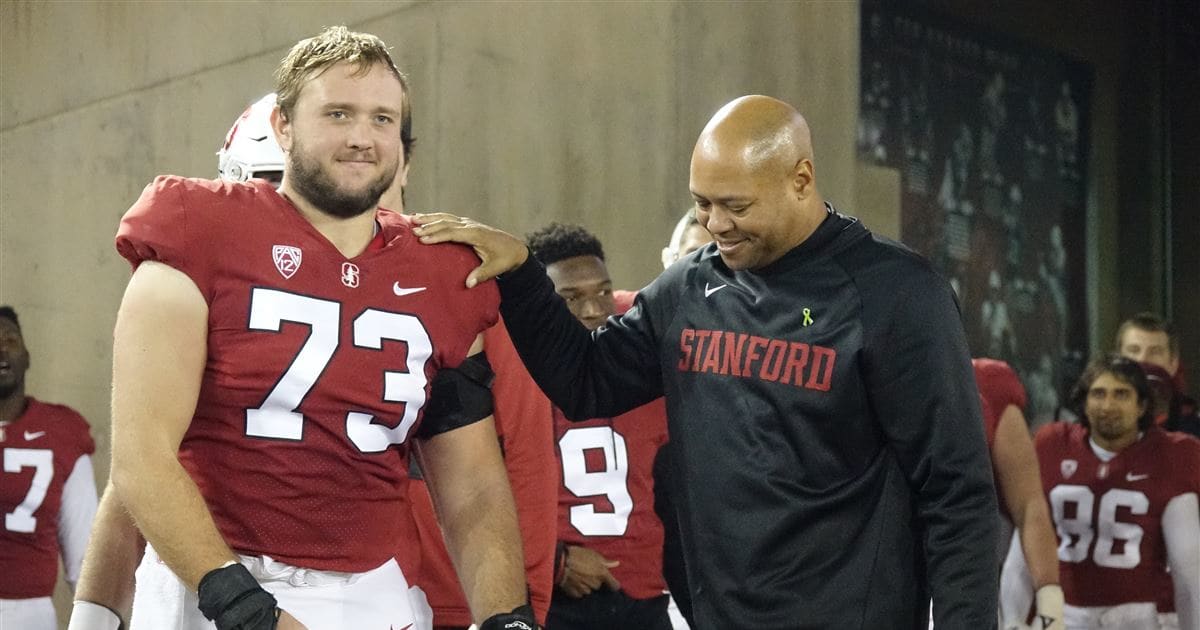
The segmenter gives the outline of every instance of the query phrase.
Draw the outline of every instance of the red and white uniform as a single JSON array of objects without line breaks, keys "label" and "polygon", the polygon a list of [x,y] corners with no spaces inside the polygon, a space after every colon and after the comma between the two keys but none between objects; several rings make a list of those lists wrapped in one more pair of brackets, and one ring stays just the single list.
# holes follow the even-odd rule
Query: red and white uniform
[{"label": "red and white uniform", "polygon": [[[1194,554],[1197,537],[1196,493],[1200,492],[1200,442],[1188,436],[1150,429],[1136,442],[1117,453],[1106,453],[1091,443],[1084,426],[1058,422],[1039,429],[1035,441],[1043,483],[1058,534],[1061,581],[1068,607],[1091,609],[1100,620],[1104,609],[1129,604],[1157,605],[1158,612],[1170,612],[1174,588],[1187,583],[1183,596],[1193,601],[1179,602],[1181,627],[1193,630],[1197,576],[1178,576],[1182,584],[1173,584],[1168,565],[1177,573],[1199,571]],[[1072,616],[1068,610],[1068,626],[1072,626]]]},{"label": "red and white uniform", "polygon": [[[558,409],[553,410],[556,452],[562,475],[558,496],[558,539],[568,544],[588,547],[610,560],[619,561],[620,565],[610,570],[626,595],[635,599],[646,599],[663,595],[666,590],[662,567],[663,526],[654,509],[654,462],[659,450],[668,442],[665,402],[660,398],[614,418],[600,418],[579,422],[568,421]],[[622,313],[632,306],[636,292],[614,292],[617,313]]]},{"label": "red and white uniform", "polygon": [[357,573],[374,569],[392,558],[400,541],[416,541],[406,502],[408,446],[429,395],[429,384],[439,369],[459,365],[476,335],[497,321],[498,294],[493,284],[467,291],[463,278],[479,263],[469,248],[455,245],[422,246],[412,234],[409,219],[384,209],[377,212],[378,235],[374,246],[348,260],[266,182],[229,183],[164,176],[155,180],[123,218],[116,240],[117,249],[135,266],[148,259],[163,262],[189,275],[209,307],[208,355],[195,415],[180,447],[180,460],[198,486],[223,537],[239,553],[319,570]]},{"label": "red and white uniform", "polygon": [[654,508],[653,464],[658,451],[667,441],[665,403],[659,399],[614,418],[601,418],[578,422],[569,421],[555,408],[554,423],[558,454],[562,467],[563,483],[559,493],[559,539],[567,544],[583,546],[622,564],[610,570],[627,596],[639,599],[661,596],[666,588],[662,570],[663,528]]},{"label": "red and white uniform", "polygon": [[[559,480],[553,446],[550,404],[527,373],[502,323],[489,328],[484,334],[485,351],[495,374],[493,385],[494,417],[517,510],[523,545],[527,581],[532,609],[539,623],[544,625],[553,586],[555,530],[557,514],[556,495]],[[470,626],[472,619],[465,597],[446,550],[427,489],[423,481],[411,480],[411,494],[414,515],[421,538],[420,569],[415,583],[423,589],[433,612],[435,626]]]},{"label": "red and white uniform", "polygon": [[[0,510],[5,518],[0,534],[0,628],[55,628],[54,611],[50,599],[57,581],[60,552],[68,583],[77,581],[97,503],[91,456],[95,449],[89,426],[80,414],[67,406],[45,403],[28,396],[25,412],[0,431],[0,457],[3,461],[3,471],[0,475]],[[42,600],[21,602],[11,600]]]}]

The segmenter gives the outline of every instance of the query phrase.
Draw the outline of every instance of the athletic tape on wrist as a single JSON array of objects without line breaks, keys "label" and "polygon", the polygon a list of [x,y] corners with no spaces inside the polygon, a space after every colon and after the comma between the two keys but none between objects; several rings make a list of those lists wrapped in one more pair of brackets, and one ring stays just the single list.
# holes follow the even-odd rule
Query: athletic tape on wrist
[{"label": "athletic tape on wrist", "polygon": [[210,571],[201,580],[198,590],[199,608],[206,618],[214,622],[219,630],[273,630],[277,625],[278,612],[276,599],[259,585],[257,581],[242,564],[234,564]]},{"label": "athletic tape on wrist", "polygon": [[535,620],[531,606],[527,604],[518,607],[509,613],[494,615],[487,619],[479,626],[479,630],[540,630]]},{"label": "athletic tape on wrist", "polygon": [[87,601],[79,600],[74,602],[69,624],[67,630],[124,630],[123,622],[116,612],[102,605]]}]

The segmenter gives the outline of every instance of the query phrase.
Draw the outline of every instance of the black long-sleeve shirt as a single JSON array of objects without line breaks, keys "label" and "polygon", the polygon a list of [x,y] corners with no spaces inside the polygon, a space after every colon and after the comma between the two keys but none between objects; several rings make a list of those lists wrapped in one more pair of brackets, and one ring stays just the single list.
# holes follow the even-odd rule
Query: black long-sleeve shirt
[{"label": "black long-sleeve shirt", "polygon": [[662,395],[666,396],[671,440],[680,459],[673,485],[697,624],[701,630],[829,628],[924,628],[932,593],[936,626],[944,629],[995,628],[997,506],[968,351],[953,292],[924,259],[896,243],[872,235],[858,221],[831,211],[813,235],[770,266],[752,271],[730,271],[711,244],[671,267],[640,293],[633,309],[590,336],[556,295],[540,264],[531,261],[501,279],[502,313],[513,340],[536,381],[569,418],[612,416]]}]

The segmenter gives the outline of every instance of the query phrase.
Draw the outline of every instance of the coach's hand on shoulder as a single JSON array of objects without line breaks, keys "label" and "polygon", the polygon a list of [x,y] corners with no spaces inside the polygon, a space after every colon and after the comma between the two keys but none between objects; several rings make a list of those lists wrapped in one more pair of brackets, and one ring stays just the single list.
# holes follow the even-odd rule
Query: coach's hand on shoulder
[{"label": "coach's hand on shoulder", "polygon": [[620,561],[611,561],[595,551],[581,546],[567,545],[563,573],[559,586],[569,597],[581,598],[604,586],[616,591],[620,589],[620,583],[608,570],[619,566]]},{"label": "coach's hand on shoulder", "polygon": [[470,245],[483,263],[468,275],[466,285],[470,287],[517,268],[527,260],[529,254],[525,243],[520,239],[499,229],[488,226],[473,220],[445,213],[411,214],[411,220],[419,226],[413,231],[425,245],[446,242],[457,242]]}]

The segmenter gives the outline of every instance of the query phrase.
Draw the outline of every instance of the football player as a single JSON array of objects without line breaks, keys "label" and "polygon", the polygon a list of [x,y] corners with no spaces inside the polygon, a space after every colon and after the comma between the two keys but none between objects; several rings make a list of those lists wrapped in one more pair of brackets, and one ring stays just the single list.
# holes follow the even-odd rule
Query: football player
[{"label": "football player", "polygon": [[[420,442],[427,477],[476,619],[484,629],[515,623],[529,625],[515,516],[489,412],[482,404],[486,365],[470,357],[480,345],[477,335],[495,320],[494,289],[476,298],[452,287],[474,258],[468,250],[416,251],[407,219],[377,208],[379,197],[392,183],[412,134],[406,83],[378,38],[335,27],[296,45],[279,68],[272,127],[288,161],[278,195],[266,181],[234,185],[162,176],[149,186],[123,220],[116,245],[136,268],[118,315],[114,352],[114,490],[151,544],[139,570],[134,625],[230,628],[404,627],[414,621],[407,599],[393,596],[409,584],[393,557],[396,539],[415,538],[404,502],[406,460],[414,437]],[[428,398],[435,377],[463,396]]]},{"label": "football player", "polygon": [[1068,630],[1111,628],[1137,630],[1179,627],[1183,630],[1200,629],[1200,509],[1196,498],[1200,488],[1200,441],[1183,434],[1167,432],[1152,426],[1149,384],[1140,366],[1132,360],[1113,355],[1092,360],[1079,381],[1071,398],[1082,424],[1054,423],[1040,428],[1035,441],[1042,478],[1059,538],[1058,550]]},{"label": "football player", "polygon": [[[664,537],[663,525],[655,510],[655,463],[667,440],[665,407],[661,398],[619,416],[571,422],[556,407],[551,410],[561,484],[558,490],[558,546],[554,593],[546,626],[562,630],[619,629],[672,630],[662,564]],[[554,223],[533,233],[527,238],[531,252],[546,266],[546,272],[576,318],[592,331],[601,327],[610,315],[630,309],[633,295],[623,291],[618,305],[599,240],[581,227]]]},{"label": "football player", "polygon": [[[1011,576],[1023,576],[1021,584],[1012,585],[1013,589],[1020,588],[1022,593],[1035,593],[1036,607],[1034,629],[1063,630],[1063,598],[1055,549],[1056,542],[1045,497],[1041,490],[1036,457],[1022,410],[1027,402],[1026,393],[1016,374],[1006,362],[990,359],[972,359],[972,365],[980,392],[985,430],[1005,525],[1016,525],[1017,532],[1012,538],[1011,553],[1016,554],[1028,568],[1023,572],[1009,572]],[[1012,610],[1000,605],[1005,628],[1023,628],[1030,603],[1028,597],[1017,599],[1014,592]]]},{"label": "football player", "polygon": [[51,597],[57,582],[60,556],[68,585],[73,589],[77,581],[97,501],[91,456],[95,449],[88,424],[75,410],[63,405],[46,403],[25,394],[25,375],[31,363],[16,311],[10,306],[0,307],[0,459],[4,460],[0,478],[0,510],[4,516],[0,537],[0,629],[56,630],[58,626]]},{"label": "football player", "polygon": [[694,206],[689,206],[675,225],[668,243],[662,250],[662,261],[664,269],[669,268],[674,262],[698,249],[712,240],[711,234],[701,225],[696,217]]},{"label": "football player", "polygon": [[[94,541],[88,548],[68,630],[117,630],[130,616],[134,590],[134,573],[143,556],[145,541],[110,489],[106,486],[96,517]],[[270,126],[271,113],[276,105],[276,95],[272,92],[252,104],[234,121],[217,153],[219,178],[231,182],[243,182],[253,178],[264,179],[277,188],[282,178],[285,158]]]},{"label": "football player", "polygon": [[285,163],[285,157],[275,137],[271,124],[271,113],[276,105],[276,95],[272,93],[263,97],[246,109],[229,130],[222,146],[218,151],[218,175],[223,180],[233,182],[243,182],[253,178],[266,180],[278,189],[282,180]]}]

